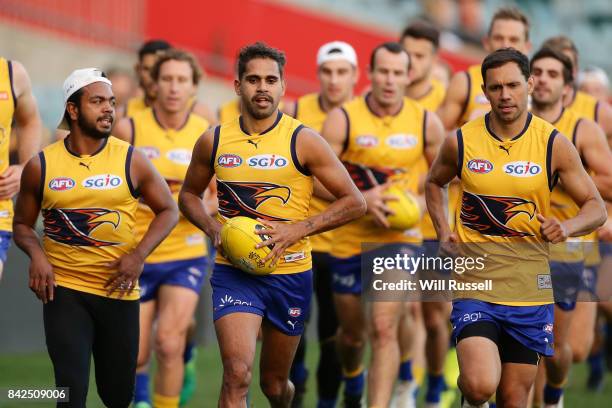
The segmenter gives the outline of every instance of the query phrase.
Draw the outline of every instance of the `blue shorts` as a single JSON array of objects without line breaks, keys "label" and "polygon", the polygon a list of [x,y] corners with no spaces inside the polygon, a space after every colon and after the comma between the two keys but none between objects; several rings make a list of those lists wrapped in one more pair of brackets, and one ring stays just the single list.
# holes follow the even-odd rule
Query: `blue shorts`
[{"label": "blue shorts", "polygon": [[527,348],[545,356],[553,356],[553,304],[534,306],[512,306],[502,305],[471,299],[460,299],[454,301],[450,320],[452,324],[452,336],[454,343],[464,328],[473,323],[487,321],[494,323],[499,329],[503,330]]},{"label": "blue shorts", "polygon": [[598,243],[599,247],[600,257],[602,258],[612,256],[612,242],[608,242],[600,241]]},{"label": "blue shorts", "polygon": [[199,257],[184,260],[158,263],[146,263],[140,277],[139,282],[141,293],[140,301],[145,302],[156,298],[160,286],[164,285],[179,286],[191,289],[199,295],[206,276],[208,257]]},{"label": "blue shorts", "polygon": [[6,263],[8,249],[9,249],[12,237],[12,233],[13,232],[1,230],[3,231],[0,231],[0,260],[2,263]]},{"label": "blue shorts", "polygon": [[229,265],[215,264],[211,278],[213,309],[213,320],[215,321],[226,315],[233,313],[252,313],[261,316],[268,321],[281,332],[290,336],[297,336],[303,334],[304,324],[308,317],[313,288],[312,275],[312,270],[291,274],[274,274],[262,276],[251,275]]},{"label": "blue shorts", "polygon": [[[409,253],[416,258],[421,255],[423,251],[422,246],[408,243],[391,243],[377,249],[345,258],[338,258],[330,255],[329,265],[332,273],[332,293],[361,295],[363,290],[362,273],[362,256],[365,258],[364,263],[375,257],[382,256],[392,257],[399,253]],[[373,275],[371,270],[363,270],[364,274],[370,279]]]},{"label": "blue shorts", "polygon": [[555,304],[562,310],[567,311],[571,311],[575,309],[578,293],[580,289],[583,272],[585,268],[583,262],[563,262],[549,261]]}]

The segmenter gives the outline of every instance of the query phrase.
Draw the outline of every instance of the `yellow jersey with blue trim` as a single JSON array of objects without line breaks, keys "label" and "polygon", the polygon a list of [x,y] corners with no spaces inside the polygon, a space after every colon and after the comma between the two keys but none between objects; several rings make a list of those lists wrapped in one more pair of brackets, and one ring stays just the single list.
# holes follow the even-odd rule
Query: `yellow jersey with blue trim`
[{"label": "yellow jersey with blue trim", "polygon": [[471,65],[466,72],[468,84],[468,93],[460,121],[460,125],[462,125],[485,114],[490,111],[490,104],[482,89],[483,81],[481,70],[481,65]]},{"label": "yellow jersey with blue trim", "polygon": [[[251,134],[245,128],[241,117],[216,127],[214,131],[213,153],[211,155],[211,165],[216,175],[219,206],[218,219],[222,224],[232,217],[241,216],[272,221],[291,223],[302,221],[308,217],[313,187],[313,180],[310,172],[299,163],[296,149],[297,135],[304,126],[299,121],[278,111],[275,121],[271,127],[259,134]],[[273,274],[289,274],[309,271],[312,266],[310,240],[306,237],[289,247],[281,257]],[[216,263],[232,265],[225,257],[217,252]]]},{"label": "yellow jersey with blue trim", "polygon": [[[137,196],[130,177],[130,170],[133,146],[111,136],[105,139],[103,146],[94,154],[85,156],[76,155],[68,149],[67,139],[48,145],[39,155],[41,166],[40,197],[44,228],[43,247],[49,261],[53,267],[57,284],[67,288],[107,297],[105,283],[116,270],[109,268],[107,264],[132,251],[137,243],[135,232],[135,216],[138,203]],[[126,295],[122,299],[131,300],[138,299],[140,289],[136,288],[131,295]],[[119,297],[113,293],[112,298]]]},{"label": "yellow jersey with blue trim", "polygon": [[[11,61],[5,59],[0,57],[0,174],[4,173],[9,167],[9,160],[10,138],[14,114],[17,101],[14,90],[13,83],[13,73]],[[7,231],[12,231],[13,207],[13,203],[11,199],[0,200],[0,230]]]},{"label": "yellow jersey with blue trim", "polygon": [[[313,93],[302,96],[296,101],[295,108],[295,118],[305,125],[320,133],[324,122],[327,117],[327,113],[322,106],[319,93]],[[323,233],[314,235],[309,237],[313,251],[318,252],[329,252],[331,248],[331,243],[333,231],[328,231]],[[328,205],[326,201],[313,196],[311,200],[309,216],[314,216],[324,211]]]},{"label": "yellow jersey with blue trim", "polygon": [[221,124],[235,120],[239,117],[241,113],[240,106],[240,100],[238,98],[225,103],[220,106],[218,111],[219,121]]},{"label": "yellow jersey with blue trim", "polygon": [[[154,108],[148,108],[130,118],[133,131],[132,144],[148,158],[168,184],[174,200],[178,203],[178,195],[182,186],[191,158],[194,145],[198,139],[209,127],[208,121],[194,114],[188,114],[184,123],[179,129],[166,129],[159,123]],[[203,232],[192,224],[181,214],[178,223],[172,231],[152,253],[146,259],[146,263],[158,263],[189,259],[205,256],[207,251]],[[139,239],[143,237],[155,216],[151,209],[144,203],[140,203],[137,213],[137,235]]]},{"label": "yellow jersey with blue trim", "polygon": [[573,111],[581,117],[583,117],[593,121],[597,123],[598,121],[598,116],[597,116],[599,104],[598,100],[592,96],[584,92],[580,91],[576,91],[575,96],[573,100],[566,108]]},{"label": "yellow jersey with blue trim", "polygon": [[[580,262],[584,260],[583,243],[583,237],[569,237],[565,242],[557,244],[550,244],[550,260],[558,262]],[[564,221],[576,216],[579,211],[579,207],[563,188],[561,185],[556,185],[551,194],[551,215],[560,221]],[[558,131],[570,140],[575,145],[577,131],[582,118],[570,109],[563,109],[558,119],[552,123]]]},{"label": "yellow jersey with blue trim", "polygon": [[456,297],[474,297],[488,302],[511,305],[528,305],[552,303],[552,290],[548,260],[548,245],[540,234],[540,224],[536,217],[537,212],[550,218],[550,197],[556,177],[551,171],[553,141],[558,132],[550,123],[528,113],[523,130],[514,138],[505,141],[494,133],[490,125],[490,114],[467,123],[457,131],[458,153],[458,172],[462,188],[461,204],[456,217],[456,230],[466,256],[484,259],[484,266],[457,275],[460,281],[474,283],[492,282],[492,290],[458,291]]},{"label": "yellow jersey with blue trim", "polygon": [[444,86],[441,82],[435,79],[431,79],[430,83],[431,87],[427,93],[421,97],[415,100],[425,109],[431,112],[435,112],[443,101],[446,93]]},{"label": "yellow jersey with blue trim", "polygon": [[[399,112],[392,116],[380,117],[371,110],[368,101],[370,94],[347,102],[342,109],[346,117],[347,127],[346,145],[340,157],[356,185],[362,192],[389,181],[395,182],[401,188],[414,194],[418,194],[419,178],[418,166],[423,157],[426,138],[426,127],[427,113],[415,100],[404,98]],[[334,230],[331,253],[334,257],[345,258],[357,255],[362,252],[362,243],[386,244],[391,243],[422,243],[422,238],[419,226],[407,231],[388,229],[377,226],[371,216],[367,215]]]}]

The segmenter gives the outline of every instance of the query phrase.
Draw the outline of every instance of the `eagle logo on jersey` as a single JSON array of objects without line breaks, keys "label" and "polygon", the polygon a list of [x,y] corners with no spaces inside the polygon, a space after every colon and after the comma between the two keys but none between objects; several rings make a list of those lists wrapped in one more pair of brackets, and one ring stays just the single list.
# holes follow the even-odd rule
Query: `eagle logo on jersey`
[{"label": "eagle logo on jersey", "polygon": [[403,173],[404,169],[398,169],[378,167],[369,167],[357,163],[347,162],[343,162],[344,165],[351,177],[353,181],[360,191],[366,191],[378,185],[383,184],[392,176],[398,174]]},{"label": "eagle logo on jersey", "polygon": [[512,238],[516,237],[533,236],[534,234],[528,232],[518,231],[508,227],[507,225],[510,220],[519,214],[523,213],[528,215],[530,220],[534,217],[536,212],[536,206],[534,202],[516,197],[510,197],[483,195],[474,194],[464,191],[462,198],[462,205],[460,218],[464,226],[485,235]]},{"label": "eagle logo on jersey", "polygon": [[290,221],[286,219],[262,213],[258,211],[258,207],[266,201],[275,198],[281,200],[283,204],[287,203],[291,195],[291,191],[288,187],[270,183],[260,182],[236,182],[222,181],[217,179],[218,196],[219,206],[219,213],[225,217],[230,218],[237,216],[246,216],[252,218],[259,218],[270,221]]},{"label": "eagle logo on jersey", "polygon": [[45,235],[57,242],[68,245],[75,246],[88,246],[99,247],[117,245],[122,243],[101,240],[91,237],[92,232],[101,225],[107,223],[111,224],[115,229],[119,226],[121,218],[119,212],[102,208],[66,209],[54,209],[43,209],[44,229]]}]

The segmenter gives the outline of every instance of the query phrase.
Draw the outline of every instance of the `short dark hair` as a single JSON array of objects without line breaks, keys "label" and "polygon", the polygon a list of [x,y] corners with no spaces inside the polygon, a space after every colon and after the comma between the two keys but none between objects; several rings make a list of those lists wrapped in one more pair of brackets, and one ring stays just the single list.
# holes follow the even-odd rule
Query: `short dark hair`
[{"label": "short dark hair", "polygon": [[248,45],[240,49],[237,60],[237,71],[238,79],[241,79],[246,71],[246,67],[249,62],[254,59],[272,59],[277,63],[281,78],[284,76],[284,67],[286,63],[286,58],[284,52],[278,49],[269,46],[262,42],[256,42],[256,43]]},{"label": "short dark hair", "polygon": [[569,37],[563,35],[559,35],[547,39],[542,45],[542,47],[552,48],[562,52],[565,51],[570,51],[574,56],[577,65],[579,53],[577,48],[575,44]]},{"label": "short dark hair", "polygon": [[561,63],[563,68],[562,70],[564,82],[566,84],[572,83],[574,79],[573,74],[573,68],[572,61],[564,54],[559,50],[554,48],[548,47],[544,47],[539,50],[536,53],[532,58],[530,62],[530,69],[533,70],[533,66],[536,61],[541,59],[548,58],[552,58],[557,60]]},{"label": "short dark hair", "polygon": [[517,64],[526,81],[530,75],[529,61],[528,57],[519,51],[513,48],[502,48],[487,55],[482,64],[481,69],[481,73],[485,86],[486,84],[486,72],[490,69],[498,68],[510,62]]},{"label": "short dark hair", "polygon": [[410,37],[418,39],[424,39],[430,42],[436,50],[439,46],[439,42],[440,32],[434,25],[425,21],[417,21],[412,23],[404,29],[399,40],[402,41],[407,37]]},{"label": "short dark hair", "polygon": [[150,40],[146,42],[139,48],[138,52],[139,60],[141,60],[146,55],[151,54],[155,54],[162,51],[172,48],[170,44],[166,41],[161,39],[156,39],[154,40]]},{"label": "short dark hair", "polygon": [[161,67],[165,62],[172,60],[180,61],[189,63],[192,70],[192,80],[194,85],[197,85],[202,76],[202,71],[197,61],[193,55],[185,51],[177,49],[169,49],[162,52],[157,59],[151,70],[151,77],[156,83],[159,78]]},{"label": "short dark hair", "polygon": [[[407,56],[408,54],[407,52],[400,43],[396,42],[386,42],[375,47],[370,56],[370,71],[373,71],[375,67],[375,60],[376,54],[380,49],[384,49],[394,54],[406,53]],[[408,67],[410,67],[410,58],[408,58]]]},{"label": "short dark hair", "polygon": [[81,105],[82,94],[83,96],[83,88],[81,88],[76,91],[69,97],[67,101],[66,106],[64,113],[64,118],[69,128],[71,127],[71,118],[68,112],[67,107],[67,103],[71,103],[75,104],[79,109]]},{"label": "short dark hair", "polygon": [[493,16],[490,23],[488,31],[488,34],[490,37],[494,23],[498,20],[512,20],[520,22],[524,25],[525,31],[525,39],[529,40],[530,23],[528,18],[522,11],[515,7],[502,7],[497,10]]}]

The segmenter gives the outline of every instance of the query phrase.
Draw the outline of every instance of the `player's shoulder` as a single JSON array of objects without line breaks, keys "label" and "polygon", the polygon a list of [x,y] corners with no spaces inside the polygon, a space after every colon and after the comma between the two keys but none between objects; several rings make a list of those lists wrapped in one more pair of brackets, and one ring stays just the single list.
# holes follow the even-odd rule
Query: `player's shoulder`
[{"label": "player's shoulder", "polygon": [[485,133],[487,127],[486,123],[487,119],[485,114],[467,122],[458,129],[458,133],[460,133],[464,138],[468,137],[481,137],[483,131]]},{"label": "player's shoulder", "polygon": [[529,130],[543,137],[547,138],[553,133],[558,132],[554,125],[543,119],[533,114],[529,113],[527,126]]},{"label": "player's shoulder", "polygon": [[194,113],[190,113],[190,118],[189,116],[190,123],[191,121],[193,125],[203,129],[204,130],[208,129],[211,125],[209,121],[205,118],[199,115]]},{"label": "player's shoulder", "polygon": [[107,145],[110,149],[117,150],[126,150],[130,148],[131,144],[112,135],[108,137],[107,141]]}]

